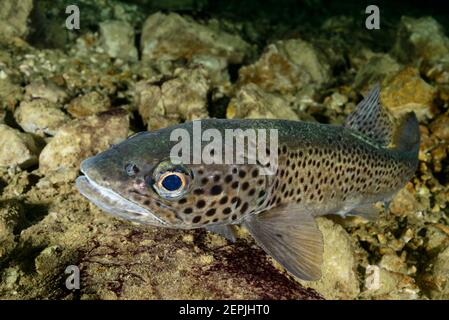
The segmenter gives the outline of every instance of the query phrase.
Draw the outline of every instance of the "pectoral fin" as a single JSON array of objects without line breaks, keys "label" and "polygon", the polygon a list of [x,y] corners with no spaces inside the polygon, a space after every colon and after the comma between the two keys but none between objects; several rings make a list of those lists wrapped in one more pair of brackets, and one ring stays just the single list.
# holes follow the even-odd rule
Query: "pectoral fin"
[{"label": "pectoral fin", "polygon": [[323,249],[323,244],[322,235],[318,228],[314,219],[310,214],[297,205],[285,205],[274,208],[267,212],[251,216],[244,222],[244,226],[247,228],[258,244],[290,273],[299,278],[310,281],[319,279],[321,276],[321,269]]},{"label": "pectoral fin", "polygon": [[210,232],[216,233],[222,236],[233,243],[236,241],[236,237],[234,231],[231,226],[227,225],[220,225],[216,226],[210,226],[206,227],[206,231],[207,230]]}]

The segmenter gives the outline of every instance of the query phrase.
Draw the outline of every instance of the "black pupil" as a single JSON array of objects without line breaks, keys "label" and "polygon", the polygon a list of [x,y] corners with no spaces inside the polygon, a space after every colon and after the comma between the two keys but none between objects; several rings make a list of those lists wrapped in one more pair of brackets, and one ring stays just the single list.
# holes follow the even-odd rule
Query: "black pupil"
[{"label": "black pupil", "polygon": [[179,189],[182,185],[182,181],[180,177],[174,174],[173,174],[165,177],[162,182],[162,185],[166,190],[171,191],[175,191]]}]

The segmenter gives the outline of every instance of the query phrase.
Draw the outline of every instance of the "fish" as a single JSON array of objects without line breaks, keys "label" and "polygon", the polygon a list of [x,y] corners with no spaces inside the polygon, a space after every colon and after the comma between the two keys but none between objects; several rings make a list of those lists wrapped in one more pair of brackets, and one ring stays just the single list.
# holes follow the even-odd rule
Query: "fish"
[{"label": "fish", "polygon": [[[153,131],[140,132],[105,151],[82,161],[81,174],[75,181],[79,192],[101,209],[119,218],[150,226],[181,229],[193,229],[202,228],[221,235],[232,242],[236,241],[235,224],[246,228],[259,246],[293,276],[308,281],[320,279],[323,260],[323,237],[315,221],[316,217],[329,215],[360,216],[374,221],[379,213],[376,204],[380,202],[388,203],[397,192],[414,176],[417,168],[420,138],[418,121],[414,113],[410,112],[395,120],[380,104],[380,86],[376,85],[355,108],[342,125],[275,119],[206,119],[187,122]],[[209,129],[224,135],[231,129],[240,132],[226,143],[221,151],[210,147],[211,140],[201,139],[200,149],[190,140],[188,148],[196,156],[209,145],[209,156],[222,155],[222,150],[238,153],[244,161],[211,162],[206,160],[183,162],[170,157],[172,150],[178,146],[180,139],[173,139],[173,133],[181,131],[191,135],[200,121],[202,132]],[[265,139],[276,137],[276,148],[269,148],[258,139],[255,144],[248,139],[237,140],[250,129],[260,138],[265,132]],[[250,147],[251,143],[258,151],[263,148],[265,154],[276,155],[260,161],[248,152],[235,151],[235,145]]]}]

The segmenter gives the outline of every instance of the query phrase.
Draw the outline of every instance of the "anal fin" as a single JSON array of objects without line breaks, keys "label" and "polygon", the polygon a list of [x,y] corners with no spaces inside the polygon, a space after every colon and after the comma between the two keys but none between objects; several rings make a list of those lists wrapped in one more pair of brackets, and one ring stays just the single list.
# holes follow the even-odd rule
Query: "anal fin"
[{"label": "anal fin", "polygon": [[313,217],[301,207],[295,204],[290,205],[282,205],[266,212],[248,217],[244,225],[260,246],[289,272],[293,275],[299,278],[310,281],[319,279],[321,276],[321,271],[323,248],[323,241],[322,236]]}]

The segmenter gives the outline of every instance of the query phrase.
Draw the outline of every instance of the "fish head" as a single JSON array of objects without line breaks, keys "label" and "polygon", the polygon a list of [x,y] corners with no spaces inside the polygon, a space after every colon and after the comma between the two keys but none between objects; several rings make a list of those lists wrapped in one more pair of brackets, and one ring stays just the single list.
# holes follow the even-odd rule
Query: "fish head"
[{"label": "fish head", "polygon": [[265,178],[258,175],[254,165],[204,164],[178,163],[171,160],[170,153],[175,143],[170,140],[169,130],[158,130],[158,131],[140,133],[97,155],[84,160],[81,164],[81,170],[84,175],[77,178],[77,187],[82,194],[103,210],[120,218],[140,223],[157,226],[188,229],[213,224],[232,222],[251,209],[257,198],[265,195]]}]

